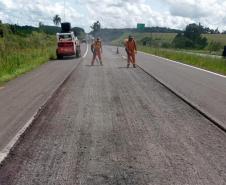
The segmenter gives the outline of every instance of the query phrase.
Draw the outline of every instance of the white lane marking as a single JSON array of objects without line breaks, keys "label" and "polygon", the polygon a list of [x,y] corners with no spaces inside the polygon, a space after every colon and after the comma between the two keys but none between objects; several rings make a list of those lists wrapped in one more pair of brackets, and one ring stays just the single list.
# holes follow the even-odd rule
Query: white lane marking
[{"label": "white lane marking", "polygon": [[88,52],[89,48],[88,50],[89,47],[87,46],[89,46],[87,42],[86,47],[87,45],[86,50],[86,51],[84,55],[81,57],[84,58],[87,56]]},{"label": "white lane marking", "polygon": [[147,53],[140,51],[138,52],[146,55],[149,55],[154,57],[166,60],[174,63],[182,65],[188,67],[199,70],[205,72],[216,75],[217,76],[221,77],[226,78],[226,76],[224,75],[223,75],[210,71],[200,68],[186,64],[172,60],[162,57]]},{"label": "white lane marking", "polygon": [[0,164],[1,164],[3,160],[7,157],[13,147],[21,136],[31,124],[34,121],[35,117],[38,113],[37,111],[37,113],[33,115],[31,119],[24,125],[11,140],[3,149],[3,150],[0,151]]}]

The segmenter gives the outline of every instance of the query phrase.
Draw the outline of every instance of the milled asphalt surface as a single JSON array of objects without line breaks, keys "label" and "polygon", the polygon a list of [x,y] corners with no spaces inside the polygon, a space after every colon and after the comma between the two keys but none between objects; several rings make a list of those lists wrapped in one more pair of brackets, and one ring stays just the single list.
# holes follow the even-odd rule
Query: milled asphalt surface
[{"label": "milled asphalt surface", "polygon": [[[223,77],[210,73],[176,63],[160,58],[139,52],[137,56],[138,64],[149,73],[156,77],[169,87],[183,96],[190,102],[207,114],[222,126],[226,129],[226,77]],[[120,48],[120,53],[126,56],[123,48]],[[116,47],[110,47],[113,49],[116,51]]]},{"label": "milled asphalt surface", "polygon": [[[17,133],[26,123],[38,110],[40,106],[42,106],[57,87],[68,75],[78,63],[79,59],[69,58],[66,60],[57,60],[51,61],[43,65],[37,69],[22,76],[16,79],[11,81],[4,86],[4,88],[0,89],[0,137],[0,151],[8,144]],[[82,48],[83,54],[86,48],[84,44]]]},{"label": "milled asphalt surface", "polygon": [[90,66],[91,53],[78,67],[69,80],[42,114],[27,131],[14,150],[0,168],[0,185],[41,185],[45,184],[64,185],[114,185],[118,184],[127,185],[226,185],[226,134],[168,90],[140,69],[125,68],[126,63],[108,48],[104,48],[104,66]]}]

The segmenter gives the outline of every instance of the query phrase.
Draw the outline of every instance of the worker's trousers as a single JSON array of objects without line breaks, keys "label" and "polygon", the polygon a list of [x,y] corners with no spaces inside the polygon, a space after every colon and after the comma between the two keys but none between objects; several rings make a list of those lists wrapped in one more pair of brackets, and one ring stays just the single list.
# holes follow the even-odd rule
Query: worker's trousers
[{"label": "worker's trousers", "polygon": [[98,57],[100,62],[101,61],[102,61],[101,55],[101,51],[94,51],[93,55],[92,64],[93,64],[96,59],[96,57]]},{"label": "worker's trousers", "polygon": [[128,64],[133,63],[131,64],[136,64],[135,53],[136,52],[129,52],[127,53],[128,57],[127,55],[128,59]]}]

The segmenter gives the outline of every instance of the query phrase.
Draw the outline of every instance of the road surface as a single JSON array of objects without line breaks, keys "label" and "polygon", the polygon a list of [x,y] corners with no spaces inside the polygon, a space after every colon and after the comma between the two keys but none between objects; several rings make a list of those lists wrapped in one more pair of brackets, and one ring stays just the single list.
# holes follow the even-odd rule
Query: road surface
[{"label": "road surface", "polygon": [[[201,70],[178,63],[173,62],[162,58],[139,52],[137,56],[138,64],[149,73],[151,74],[175,91],[180,94],[193,104],[212,118],[223,127],[226,129],[226,77]],[[125,55],[124,49],[120,47],[120,53]],[[112,50],[116,51],[116,47],[111,47]]]},{"label": "road surface", "polygon": [[[20,77],[7,83],[5,86],[0,89],[0,146],[0,151],[2,151],[17,133],[24,125],[46,101],[56,88],[66,77],[78,63],[79,60],[69,59],[64,61],[58,60],[52,61],[43,65],[39,68]],[[85,51],[85,45],[83,45],[82,48],[83,54]]]},{"label": "road surface", "polygon": [[68,81],[40,116],[27,131],[0,169],[0,185],[41,185],[45,184],[64,185],[141,185],[226,185],[226,134],[159,83],[140,69],[127,69],[125,61],[111,51],[107,46],[104,50],[104,66],[90,66],[91,54],[81,62]]}]

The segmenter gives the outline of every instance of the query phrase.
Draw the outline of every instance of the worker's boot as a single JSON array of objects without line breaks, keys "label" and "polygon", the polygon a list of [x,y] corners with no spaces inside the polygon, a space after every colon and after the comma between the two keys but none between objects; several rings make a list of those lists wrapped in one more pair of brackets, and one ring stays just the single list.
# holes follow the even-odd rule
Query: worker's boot
[{"label": "worker's boot", "polygon": [[133,67],[136,68],[136,64],[133,64]]},{"label": "worker's boot", "polygon": [[127,67],[128,69],[130,65],[130,64],[128,62]]}]

